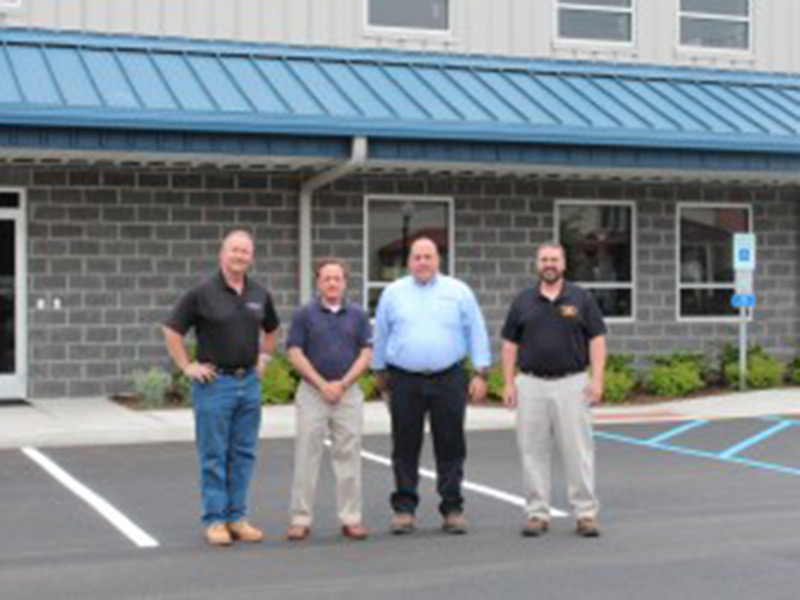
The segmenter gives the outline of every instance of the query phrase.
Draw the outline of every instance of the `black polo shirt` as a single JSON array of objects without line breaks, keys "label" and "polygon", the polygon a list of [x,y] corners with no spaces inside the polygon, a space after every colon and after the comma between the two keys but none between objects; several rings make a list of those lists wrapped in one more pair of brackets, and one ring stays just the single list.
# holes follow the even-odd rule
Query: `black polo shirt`
[{"label": "black polo shirt", "polygon": [[599,306],[591,293],[572,283],[565,282],[560,295],[552,301],[540,293],[538,286],[525,289],[516,298],[511,306],[502,331],[502,338],[518,345],[518,366],[520,371],[546,377],[561,376],[584,371],[589,364],[588,343],[592,338],[606,334],[606,329]]},{"label": "black polo shirt", "polygon": [[336,312],[331,311],[318,300],[314,300],[301,308],[294,314],[286,343],[287,349],[294,347],[300,348],[315,370],[328,381],[334,381],[342,379],[364,348],[370,346],[371,330],[369,319],[361,308],[353,304],[346,303]]},{"label": "black polo shirt", "polygon": [[220,271],[191,289],[179,299],[165,323],[167,327],[182,335],[194,328],[197,340],[197,362],[209,363],[222,368],[254,367],[258,359],[260,336],[262,330],[268,333],[275,331],[280,324],[269,292],[262,286],[246,276],[241,296],[228,285]]}]

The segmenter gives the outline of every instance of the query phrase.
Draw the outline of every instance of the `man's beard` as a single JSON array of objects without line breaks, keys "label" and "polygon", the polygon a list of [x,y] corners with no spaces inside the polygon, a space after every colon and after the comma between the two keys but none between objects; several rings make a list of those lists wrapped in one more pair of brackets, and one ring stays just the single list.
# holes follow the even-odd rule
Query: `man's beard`
[{"label": "man's beard", "polygon": [[540,279],[550,284],[557,283],[562,279],[563,275],[564,274],[554,269],[544,269],[539,272]]}]

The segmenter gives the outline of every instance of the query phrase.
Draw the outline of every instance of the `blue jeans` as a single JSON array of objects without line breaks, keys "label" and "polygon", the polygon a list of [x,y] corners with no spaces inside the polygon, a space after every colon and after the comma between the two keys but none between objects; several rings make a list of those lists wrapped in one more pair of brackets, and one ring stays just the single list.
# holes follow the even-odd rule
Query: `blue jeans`
[{"label": "blue jeans", "polygon": [[261,415],[261,395],[260,380],[253,372],[240,379],[234,376],[220,375],[214,381],[205,384],[192,382],[192,398],[195,420],[196,447],[199,461],[202,511],[202,522],[207,525],[214,522],[233,522],[247,514],[247,495],[256,459]]}]

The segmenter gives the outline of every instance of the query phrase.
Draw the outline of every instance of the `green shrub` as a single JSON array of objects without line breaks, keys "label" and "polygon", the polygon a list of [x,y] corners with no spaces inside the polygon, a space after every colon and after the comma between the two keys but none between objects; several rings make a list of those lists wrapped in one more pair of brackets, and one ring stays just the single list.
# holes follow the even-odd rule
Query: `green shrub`
[{"label": "green shrub", "polygon": [[796,385],[800,385],[800,356],[796,356],[789,364],[787,370],[787,377],[789,382]]},{"label": "green shrub", "polygon": [[692,366],[698,373],[701,379],[705,382],[709,381],[712,370],[707,356],[701,353],[697,353],[681,350],[676,350],[667,355],[655,355],[650,357],[652,364],[664,366],[674,366],[680,364],[687,364]]},{"label": "green shrub", "polygon": [[170,404],[177,406],[187,406],[191,404],[191,380],[182,372],[177,370],[172,373],[169,387],[166,393],[169,400]]},{"label": "green shrub", "polygon": [[624,402],[628,397],[634,388],[636,383],[632,373],[620,370],[606,370],[604,378],[604,385],[603,400],[608,403],[614,404]]},{"label": "green shrub", "polygon": [[613,354],[609,354],[606,359],[605,372],[607,375],[609,372],[622,373],[629,375],[632,378],[634,378],[634,370],[632,365],[633,359],[632,355]]},{"label": "green shrub", "polygon": [[299,378],[293,370],[287,358],[281,354],[276,354],[265,370],[262,379],[262,404],[286,404],[292,401],[299,383]]},{"label": "green shrub", "polygon": [[370,370],[368,370],[360,376],[357,382],[364,396],[364,399],[368,401],[377,399],[379,395],[377,390],[376,381],[376,375]]},{"label": "green shrub", "polygon": [[502,367],[498,366],[493,368],[489,371],[487,383],[487,401],[494,403],[502,403],[503,398],[504,380],[502,371]]},{"label": "green shrub", "polygon": [[645,388],[648,392],[657,396],[670,397],[679,397],[704,388],[705,386],[700,370],[697,365],[690,362],[678,362],[670,365],[664,364],[655,364],[650,367],[645,378]]},{"label": "green shrub", "polygon": [[146,371],[136,370],[132,373],[132,377],[135,389],[141,398],[143,408],[147,409],[160,408],[164,406],[165,402],[165,395],[171,384],[172,379],[171,375],[161,368],[154,367]]},{"label": "green shrub", "polygon": [[[783,365],[776,359],[762,351],[750,354],[747,361],[746,386],[751,389],[765,389],[778,386],[783,382],[785,370]],[[728,362],[724,368],[724,377],[727,384],[733,387],[739,386],[739,364],[737,358],[736,362]]]}]

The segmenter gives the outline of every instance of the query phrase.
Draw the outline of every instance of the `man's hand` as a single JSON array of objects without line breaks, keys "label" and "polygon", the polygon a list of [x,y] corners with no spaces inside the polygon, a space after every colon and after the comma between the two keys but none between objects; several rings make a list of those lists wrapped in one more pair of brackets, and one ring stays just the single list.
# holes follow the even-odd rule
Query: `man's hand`
[{"label": "man's hand", "polygon": [[512,382],[505,385],[503,391],[503,402],[504,406],[510,409],[515,409],[518,404],[518,398],[516,385]]},{"label": "man's hand", "polygon": [[591,405],[595,405],[601,403],[603,392],[603,383],[601,380],[591,379],[585,390],[586,401]]},{"label": "man's hand", "polygon": [[265,353],[258,354],[259,355],[256,367],[256,372],[259,379],[262,379],[267,367],[272,359],[272,355]]},{"label": "man's hand", "polygon": [[212,365],[204,363],[191,362],[183,369],[183,373],[191,380],[203,383],[208,383],[214,380],[216,376],[215,368]]},{"label": "man's hand", "polygon": [[385,395],[389,391],[388,380],[388,375],[386,371],[375,371],[375,385],[376,389],[381,395]]},{"label": "man's hand", "polygon": [[469,397],[471,402],[479,402],[485,399],[487,392],[488,385],[486,381],[483,377],[477,375],[472,377],[469,386]]},{"label": "man's hand", "polygon": [[341,400],[346,390],[346,389],[341,381],[334,381],[332,382],[327,382],[319,388],[321,394],[324,400],[329,404],[338,404]]}]

